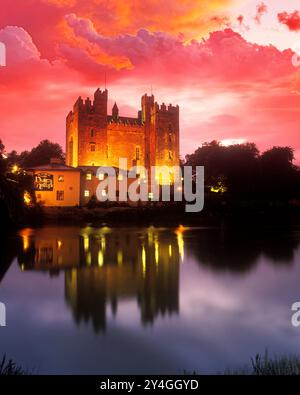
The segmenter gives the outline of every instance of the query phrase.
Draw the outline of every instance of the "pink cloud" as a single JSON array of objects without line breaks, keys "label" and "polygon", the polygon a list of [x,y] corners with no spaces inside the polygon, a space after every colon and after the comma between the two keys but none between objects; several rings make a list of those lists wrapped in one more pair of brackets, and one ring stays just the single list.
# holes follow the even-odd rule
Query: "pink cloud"
[{"label": "pink cloud", "polygon": [[7,49],[7,61],[8,65],[16,64],[30,60],[36,61],[40,61],[40,54],[31,37],[23,28],[15,26],[8,26],[0,30],[0,41],[4,43]]},{"label": "pink cloud", "polygon": [[295,11],[290,13],[286,12],[279,13],[278,15],[278,19],[280,23],[284,24],[292,31],[300,31],[300,11],[296,11],[295,9]]},{"label": "pink cloud", "polygon": [[[291,63],[292,51],[288,50],[281,52],[273,46],[262,46],[248,42],[239,34],[230,29],[210,33],[208,39],[200,41],[192,40],[190,44],[185,43],[182,38],[159,32],[153,33],[141,28],[135,35],[121,35],[114,37],[106,37],[98,33],[91,21],[78,17],[74,14],[69,14],[66,18],[75,35],[98,47],[103,53],[113,57],[121,57],[128,60],[128,70],[123,71],[124,75],[133,70],[136,76],[143,76],[152,72],[155,79],[162,79],[166,80],[173,79],[175,75],[181,80],[192,79],[202,79],[213,78],[227,81],[268,80],[290,74],[295,71]],[[78,52],[81,58],[85,52],[86,62],[94,65],[97,71],[97,63],[84,48],[75,48],[73,55]],[[68,57],[66,45],[63,49],[64,56]],[[114,67],[113,63],[109,66]]]},{"label": "pink cloud", "polygon": [[268,9],[266,4],[262,2],[263,3],[258,4],[256,8],[256,12],[255,21],[259,24],[261,23],[261,19],[264,14],[267,13]]},{"label": "pink cloud", "polygon": [[243,15],[239,15],[237,18],[237,22],[238,21],[240,25],[242,25],[244,21],[244,16]]},{"label": "pink cloud", "polygon": [[192,151],[205,140],[244,139],[258,142],[262,149],[274,144],[290,144],[300,151],[299,129],[300,109],[300,96],[292,93],[292,81],[296,71],[291,62],[292,50],[281,51],[273,46],[264,46],[246,41],[241,35],[230,29],[211,32],[206,39],[185,42],[183,35],[140,29],[134,34],[105,35],[90,19],[77,16],[72,12],[66,16],[69,37],[60,43],[55,58],[49,60],[41,50],[32,36],[21,27],[6,27],[0,31],[0,40],[6,43],[9,56],[8,67],[0,69],[0,103],[0,123],[1,137],[9,149],[29,148],[43,138],[50,138],[64,145],[65,117],[78,96],[92,95],[94,89],[104,81],[104,72],[108,74],[110,100],[118,100],[122,114],[134,115],[139,107],[141,95],[150,90],[151,85],[158,101],[172,102],[181,106],[181,150],[183,155]]}]

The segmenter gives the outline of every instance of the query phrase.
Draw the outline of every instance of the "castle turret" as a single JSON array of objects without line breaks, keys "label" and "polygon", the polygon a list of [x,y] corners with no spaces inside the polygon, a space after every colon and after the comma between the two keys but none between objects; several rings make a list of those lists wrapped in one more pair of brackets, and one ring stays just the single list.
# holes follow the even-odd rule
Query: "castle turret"
[{"label": "castle turret", "polygon": [[115,101],[113,108],[112,109],[112,117],[115,122],[119,117],[119,110],[117,105]]}]

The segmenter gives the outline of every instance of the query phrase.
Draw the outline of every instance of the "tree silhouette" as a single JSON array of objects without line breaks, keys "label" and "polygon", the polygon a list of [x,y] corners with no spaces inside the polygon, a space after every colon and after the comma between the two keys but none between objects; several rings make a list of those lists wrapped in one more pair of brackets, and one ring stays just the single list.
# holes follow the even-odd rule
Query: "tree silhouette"
[{"label": "tree silhouette", "polygon": [[64,161],[64,154],[62,149],[60,145],[56,143],[51,142],[48,140],[42,140],[39,144],[30,151],[23,151],[18,155],[15,150],[8,154],[8,160],[10,164],[17,164],[22,167],[31,167],[48,164],[52,158],[56,158]]},{"label": "tree silhouette", "polygon": [[227,196],[236,199],[270,199],[268,200],[287,199],[300,197],[300,173],[298,168],[293,165],[294,153],[292,147],[274,147],[266,151],[260,155],[259,151],[254,143],[239,144],[228,146],[222,146],[218,141],[213,141],[209,143],[205,143],[200,147],[191,155],[186,155],[186,165],[195,166],[205,166],[205,183],[207,192],[216,192],[227,193]]}]

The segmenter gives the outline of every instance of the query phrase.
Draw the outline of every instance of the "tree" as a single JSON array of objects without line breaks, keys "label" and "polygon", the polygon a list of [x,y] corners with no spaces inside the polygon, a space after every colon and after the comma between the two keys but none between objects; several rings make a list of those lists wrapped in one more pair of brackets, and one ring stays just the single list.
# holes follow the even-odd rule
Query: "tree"
[{"label": "tree", "polygon": [[211,191],[222,191],[227,190],[233,195],[247,194],[248,196],[252,194],[253,186],[258,168],[258,163],[259,151],[254,143],[237,144],[230,146],[222,146],[217,140],[210,143],[205,143],[195,151],[195,153],[186,157],[186,165],[193,166],[204,166],[205,170],[205,183]]},{"label": "tree", "polygon": [[299,172],[293,164],[294,156],[294,150],[290,147],[282,147],[274,146],[274,147],[264,152],[261,156],[262,192],[266,196],[275,199],[286,199],[294,197],[299,194]]},{"label": "tree", "polygon": [[266,151],[261,155],[261,159],[264,166],[272,168],[277,170],[281,168],[287,169],[293,167],[294,154],[294,150],[290,147],[284,147],[274,146],[273,148]]},{"label": "tree", "polygon": [[51,142],[48,140],[43,140],[35,147],[30,151],[24,151],[18,155],[16,155],[16,151],[12,151],[8,156],[9,163],[12,164],[16,163],[21,167],[26,168],[43,165],[50,163],[51,158],[56,158],[64,161],[64,154],[62,149],[60,145],[56,143]]},{"label": "tree", "polygon": [[1,139],[0,140],[0,175],[3,175],[5,172],[7,164],[5,158],[4,160],[3,155],[5,151],[5,147]]},{"label": "tree", "polygon": [[0,140],[0,154],[2,155],[4,152],[5,147],[1,139]]}]

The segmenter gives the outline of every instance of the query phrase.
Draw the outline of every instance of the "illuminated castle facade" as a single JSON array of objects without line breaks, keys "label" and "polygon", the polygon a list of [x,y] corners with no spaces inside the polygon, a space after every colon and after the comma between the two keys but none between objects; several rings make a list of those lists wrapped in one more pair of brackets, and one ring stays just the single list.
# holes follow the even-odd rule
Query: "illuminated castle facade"
[{"label": "illuminated castle facade", "polygon": [[73,110],[68,114],[66,122],[66,164],[73,167],[96,166],[108,166],[119,167],[119,158],[127,158],[128,168],[135,166],[143,166],[149,170],[152,166],[175,166],[179,164],[179,107],[165,104],[159,105],[154,100],[154,96],[144,95],[141,100],[141,109],[138,113],[136,118],[120,116],[117,104],[113,106],[111,115],[108,115],[108,91],[96,89],[93,101],[88,98],[84,101],[80,96],[74,105]]}]

